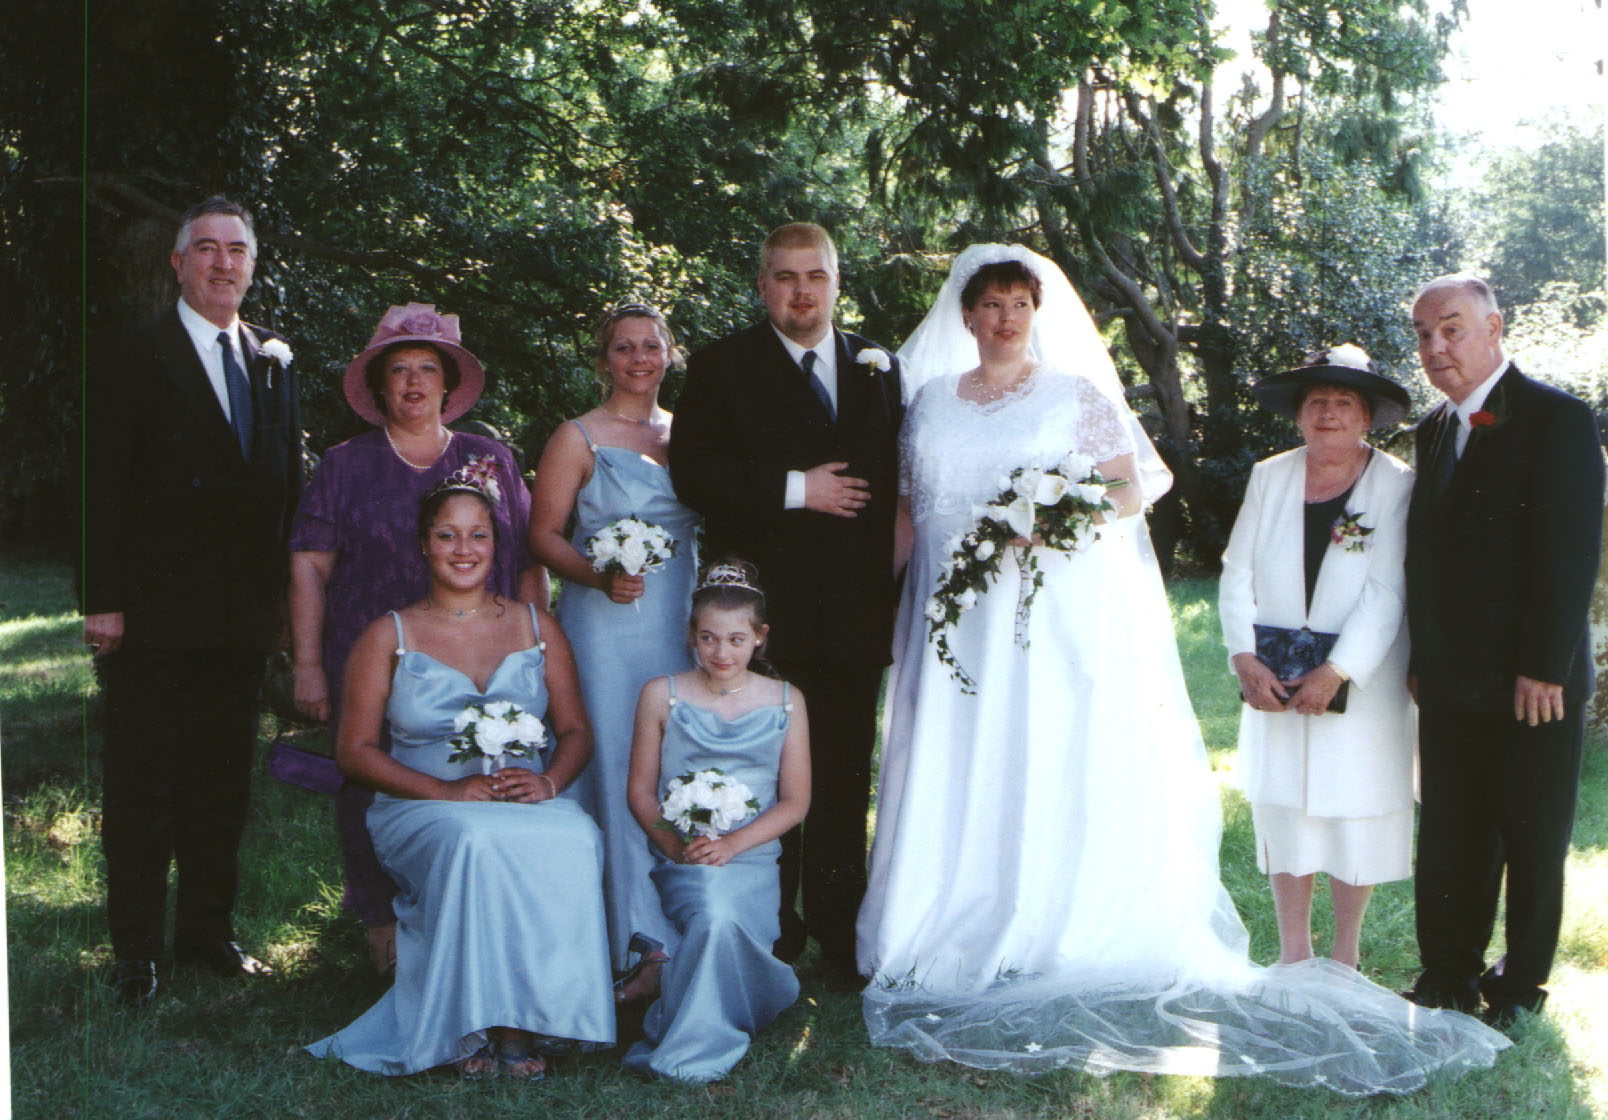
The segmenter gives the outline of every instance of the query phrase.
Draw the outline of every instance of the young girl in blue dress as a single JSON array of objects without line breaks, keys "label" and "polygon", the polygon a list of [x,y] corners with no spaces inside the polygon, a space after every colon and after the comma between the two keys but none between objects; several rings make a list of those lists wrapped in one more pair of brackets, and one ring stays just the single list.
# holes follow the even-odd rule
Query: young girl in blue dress
[{"label": "young girl in blue dress", "polygon": [[[773,956],[772,947],[779,934],[779,837],[804,819],[811,795],[805,697],[786,683],[754,672],[749,664],[765,643],[764,598],[749,564],[713,564],[693,594],[689,629],[696,660],[695,669],[650,681],[642,691],[637,710],[628,781],[630,810],[658,853],[651,875],[666,915],[681,935],[678,950],[661,971],[659,997],[645,1015],[645,1039],[630,1048],[623,1061],[628,1068],[686,1082],[719,1080],[743,1057],[753,1036],[796,1000],[799,986],[790,967]],[[724,781],[740,783],[752,800],[745,817],[719,835],[688,837],[665,822],[665,800],[678,776],[717,770]]]}]

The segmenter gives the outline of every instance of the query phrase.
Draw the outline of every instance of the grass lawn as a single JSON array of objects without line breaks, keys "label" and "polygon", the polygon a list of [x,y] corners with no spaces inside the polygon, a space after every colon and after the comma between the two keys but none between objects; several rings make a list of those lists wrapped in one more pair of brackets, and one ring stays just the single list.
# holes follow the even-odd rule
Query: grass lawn
[{"label": "grass lawn", "polygon": [[[278,969],[271,981],[244,985],[181,972],[151,1011],[139,1017],[117,1010],[102,979],[109,957],[99,843],[99,736],[93,672],[81,647],[68,568],[43,559],[0,556],[0,704],[13,1108],[22,1118],[472,1117],[868,1117],[1269,1118],[1558,1118],[1608,1116],[1608,950],[1608,754],[1599,742],[1589,749],[1569,873],[1569,902],[1548,1014],[1531,1025],[1493,1070],[1434,1084],[1411,1097],[1356,1100],[1253,1081],[1118,1075],[1102,1079],[1065,1071],[1032,1078],[920,1062],[866,1045],[857,997],[828,993],[812,960],[801,964],[802,999],[766,1032],[728,1081],[701,1089],[646,1082],[619,1070],[616,1054],[561,1061],[541,1084],[467,1082],[440,1073],[391,1080],[312,1060],[299,1047],[346,1024],[378,997],[355,919],[339,910],[340,878],[330,802],[258,773],[242,857],[245,876],[236,916],[241,941]],[[1231,767],[1238,703],[1217,636],[1214,580],[1193,580],[1171,588],[1180,647],[1208,745],[1220,771]],[[1266,963],[1276,957],[1277,940],[1266,882],[1255,872],[1248,808],[1238,794],[1224,790],[1223,876],[1251,930],[1253,956]],[[1379,888],[1365,930],[1362,959],[1370,976],[1390,988],[1404,987],[1417,971],[1410,883]],[[1325,895],[1314,918],[1319,931],[1329,919]],[[264,743],[280,729],[265,715]]]}]

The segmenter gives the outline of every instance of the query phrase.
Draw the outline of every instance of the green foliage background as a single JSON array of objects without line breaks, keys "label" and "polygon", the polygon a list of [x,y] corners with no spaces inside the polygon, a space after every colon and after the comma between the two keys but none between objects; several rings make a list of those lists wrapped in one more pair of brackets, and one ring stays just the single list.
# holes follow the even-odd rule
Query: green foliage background
[{"label": "green foliage background", "polygon": [[1151,524],[1163,553],[1213,566],[1250,463],[1294,438],[1252,406],[1245,384],[1323,344],[1355,340],[1398,377],[1417,383],[1402,304],[1421,279],[1456,266],[1482,264],[1542,321],[1588,330],[1603,320],[1601,141],[1562,126],[1545,150],[1493,158],[1487,189],[1455,204],[1429,187],[1450,157],[1431,115],[1447,34],[1465,13],[1415,0],[1277,0],[1253,42],[1259,76],[1221,89],[1223,51],[1199,0],[1132,5],[1099,0],[437,0],[103,0],[83,6],[19,0],[0,52],[0,326],[11,360],[0,373],[0,529],[24,539],[71,543],[78,521],[78,382],[110,328],[160,309],[176,295],[166,262],[178,214],[207,193],[230,193],[257,211],[262,254],[246,313],[293,339],[303,375],[305,424],[315,453],[360,429],[339,395],[339,374],[387,305],[415,298],[457,313],[492,382],[477,413],[532,457],[558,422],[596,399],[580,350],[589,326],[610,303],[634,297],[664,305],[693,348],[753,318],[754,251],[766,230],[787,219],[817,219],[837,234],[844,263],[840,318],[895,347],[915,327],[955,250],[979,239],[1023,240],[1056,259],[1078,283],[1179,482]]}]

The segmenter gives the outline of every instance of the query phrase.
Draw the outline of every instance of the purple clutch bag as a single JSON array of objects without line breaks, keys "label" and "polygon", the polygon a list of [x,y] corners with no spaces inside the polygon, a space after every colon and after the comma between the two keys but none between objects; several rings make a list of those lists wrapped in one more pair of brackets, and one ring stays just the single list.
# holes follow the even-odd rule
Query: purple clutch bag
[{"label": "purple clutch bag", "polygon": [[270,775],[289,784],[317,793],[334,794],[345,782],[333,758],[295,745],[281,736],[270,745],[267,761],[267,768]]}]

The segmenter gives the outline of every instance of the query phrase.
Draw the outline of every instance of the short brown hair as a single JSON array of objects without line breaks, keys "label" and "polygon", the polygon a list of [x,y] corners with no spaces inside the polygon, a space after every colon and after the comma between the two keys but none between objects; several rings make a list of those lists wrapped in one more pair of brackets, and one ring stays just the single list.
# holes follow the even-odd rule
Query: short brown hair
[{"label": "short brown hair", "polygon": [[766,238],[761,247],[759,272],[761,277],[768,271],[773,253],[780,249],[818,249],[825,256],[829,269],[835,273],[838,265],[838,256],[834,242],[825,228],[815,223],[795,222],[786,224],[772,231]]},{"label": "short brown hair", "polygon": [[1040,306],[1042,298],[1042,284],[1036,274],[1021,261],[1008,260],[982,265],[966,282],[961,293],[962,306],[968,311],[972,310],[984,292],[992,286],[1004,291],[1020,286],[1028,288],[1035,310]]}]

